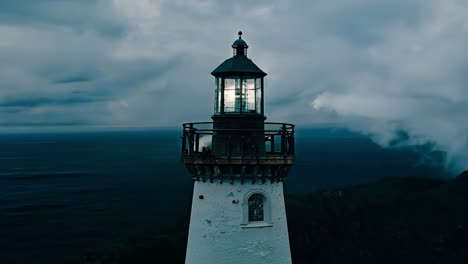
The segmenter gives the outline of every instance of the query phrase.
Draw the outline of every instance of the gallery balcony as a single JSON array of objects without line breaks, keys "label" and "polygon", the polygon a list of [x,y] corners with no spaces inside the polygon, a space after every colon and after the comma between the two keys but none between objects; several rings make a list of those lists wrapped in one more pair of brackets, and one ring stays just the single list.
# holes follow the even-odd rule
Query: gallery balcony
[{"label": "gallery balcony", "polygon": [[[191,164],[237,164],[252,165],[256,164],[261,165],[292,165],[295,157],[294,140],[294,125],[286,123],[278,123],[264,122],[264,129],[245,129],[241,128],[231,129],[214,129],[212,122],[183,123],[182,150],[182,160],[186,165]],[[260,138],[260,141],[254,142],[254,147],[247,141],[253,137]],[[212,142],[214,138],[218,139],[218,142]]]}]

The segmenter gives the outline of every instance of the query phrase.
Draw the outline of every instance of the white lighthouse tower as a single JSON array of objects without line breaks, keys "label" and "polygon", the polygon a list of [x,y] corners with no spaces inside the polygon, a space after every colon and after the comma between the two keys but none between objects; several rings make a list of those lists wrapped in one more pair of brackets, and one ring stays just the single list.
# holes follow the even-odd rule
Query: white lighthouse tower
[{"label": "white lighthouse tower", "polygon": [[283,190],[283,183],[294,160],[294,125],[282,123],[267,123],[264,113],[264,78],[266,74],[247,57],[248,44],[242,39],[242,32],[239,32],[239,37],[233,44],[233,57],[226,60],[211,73],[216,79],[213,122],[190,123],[184,124],[182,148],[182,159],[193,177],[194,186],[190,226],[186,256],[186,264],[255,264],[259,263],[278,264],[291,264],[291,258]]}]

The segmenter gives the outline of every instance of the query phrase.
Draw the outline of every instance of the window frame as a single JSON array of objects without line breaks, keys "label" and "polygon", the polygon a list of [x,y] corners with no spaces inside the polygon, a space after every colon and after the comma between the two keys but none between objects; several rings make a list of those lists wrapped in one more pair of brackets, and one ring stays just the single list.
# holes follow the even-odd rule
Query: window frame
[{"label": "window frame", "polygon": [[[262,190],[256,189],[248,192],[244,197],[242,208],[242,219],[241,226],[244,228],[256,228],[269,227],[273,226],[272,219],[271,200],[268,194]],[[249,199],[254,195],[261,195],[263,198],[263,220],[259,221],[249,221]]]},{"label": "window frame", "polygon": [[253,193],[248,199],[248,221],[249,223],[254,222],[264,222],[265,218],[265,207],[264,209],[265,203],[265,197],[261,194],[257,193]]},{"label": "window frame", "polygon": [[[247,114],[264,115],[263,81],[263,77],[250,76],[246,75],[240,75],[234,76],[216,77],[215,101],[214,106],[214,115],[229,114]],[[226,92],[234,93],[230,96],[234,99],[228,106],[229,109],[226,109]],[[233,83],[228,86],[230,87],[234,84],[233,89],[226,90],[226,83],[228,80]],[[252,102],[247,101],[252,96]]]}]

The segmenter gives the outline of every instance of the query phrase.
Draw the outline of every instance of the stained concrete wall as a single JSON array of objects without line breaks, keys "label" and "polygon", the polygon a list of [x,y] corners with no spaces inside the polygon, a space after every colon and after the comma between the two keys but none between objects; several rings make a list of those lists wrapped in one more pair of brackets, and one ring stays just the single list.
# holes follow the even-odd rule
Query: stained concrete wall
[{"label": "stained concrete wall", "polygon": [[[232,184],[227,182],[221,183],[198,182],[194,183],[194,190],[186,259],[186,264],[258,264],[262,263],[275,264],[290,264],[291,260],[287,224],[282,183],[256,183],[258,184],[236,182]],[[265,206],[265,222],[248,223],[247,198],[254,193],[262,193],[267,199]],[[202,194],[203,198],[199,199]]]}]

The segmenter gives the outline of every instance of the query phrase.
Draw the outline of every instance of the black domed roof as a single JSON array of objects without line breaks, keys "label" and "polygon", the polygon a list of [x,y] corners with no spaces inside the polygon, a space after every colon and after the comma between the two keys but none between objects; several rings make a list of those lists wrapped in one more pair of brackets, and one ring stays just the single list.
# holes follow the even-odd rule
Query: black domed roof
[{"label": "black domed roof", "polygon": [[240,37],[238,39],[233,42],[232,46],[235,47],[240,46],[244,46],[248,47],[247,43]]},{"label": "black domed roof", "polygon": [[254,62],[245,56],[234,56],[226,60],[214,70],[213,70],[211,74],[217,77],[221,76],[234,75],[238,74],[243,75],[250,75],[254,76],[263,77],[268,75],[260,69]]},{"label": "black domed roof", "polygon": [[239,38],[233,42],[232,47],[238,52],[235,52],[233,57],[226,60],[214,70],[213,70],[211,74],[217,77],[225,76],[240,75],[246,75],[259,77],[263,77],[268,75],[260,69],[253,61],[246,56],[244,49],[248,48],[247,44],[242,38],[242,32],[240,31],[238,32]]}]

